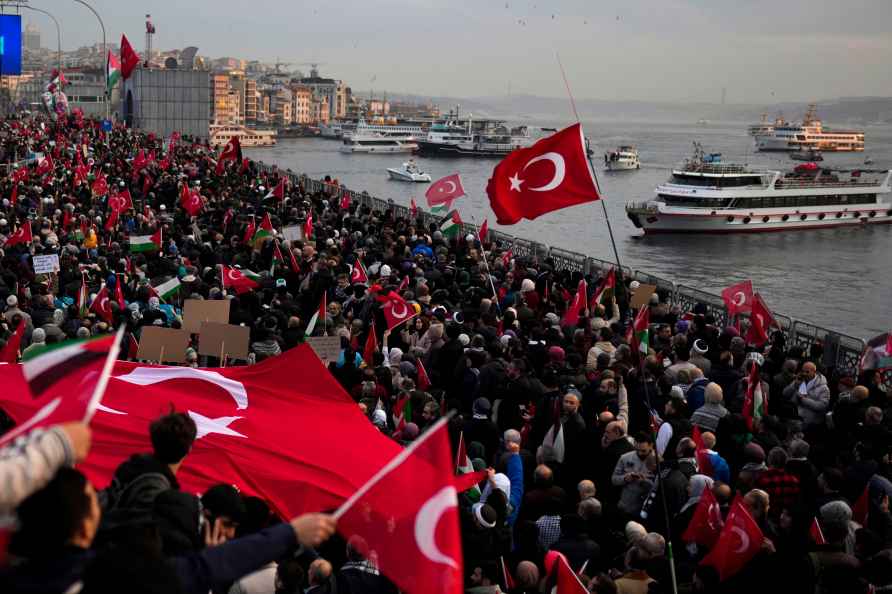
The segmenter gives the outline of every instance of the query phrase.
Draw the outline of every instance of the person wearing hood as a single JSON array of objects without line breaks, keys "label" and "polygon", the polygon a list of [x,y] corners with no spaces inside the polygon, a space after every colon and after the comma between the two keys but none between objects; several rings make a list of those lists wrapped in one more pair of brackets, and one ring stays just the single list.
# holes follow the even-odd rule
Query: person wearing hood
[{"label": "person wearing hood", "polygon": [[31,339],[31,344],[22,351],[22,358],[25,359],[40,350],[46,347],[46,332],[41,328],[37,328],[32,332]]},{"label": "person wearing hood", "polygon": [[471,418],[466,420],[463,429],[464,438],[467,443],[478,442],[484,447],[484,458],[490,466],[494,461],[497,454],[500,441],[500,434],[497,426],[490,418],[492,408],[488,399],[481,397],[474,400]]}]

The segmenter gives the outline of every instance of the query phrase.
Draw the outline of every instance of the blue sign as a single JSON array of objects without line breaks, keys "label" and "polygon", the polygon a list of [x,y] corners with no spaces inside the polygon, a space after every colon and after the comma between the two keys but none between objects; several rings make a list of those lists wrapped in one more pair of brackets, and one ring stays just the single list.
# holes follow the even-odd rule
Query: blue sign
[{"label": "blue sign", "polygon": [[22,55],[21,15],[3,14],[0,17],[0,75],[21,75],[21,70]]},{"label": "blue sign", "polygon": [[112,121],[107,119],[103,119],[101,125],[103,131],[108,132],[112,131],[113,127]]}]

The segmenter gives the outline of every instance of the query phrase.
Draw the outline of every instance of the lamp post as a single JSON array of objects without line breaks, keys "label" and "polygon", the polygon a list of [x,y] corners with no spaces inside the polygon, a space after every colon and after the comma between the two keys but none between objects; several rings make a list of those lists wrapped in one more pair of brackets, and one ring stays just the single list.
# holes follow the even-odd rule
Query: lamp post
[{"label": "lamp post", "polygon": [[[103,21],[97,11],[89,4],[84,0],[75,0],[73,1],[86,7],[92,12],[99,22],[102,32],[103,59],[107,60],[106,32]],[[105,75],[105,92],[106,114],[106,119],[109,119],[110,109],[110,91],[108,88],[108,70],[107,65],[104,67]]]},{"label": "lamp post", "polygon": [[46,10],[25,4],[17,4],[8,5],[18,8],[22,8],[41,13],[49,17],[54,23],[57,33],[57,67],[60,73],[62,69],[61,33],[61,31],[59,23],[55,16]]}]

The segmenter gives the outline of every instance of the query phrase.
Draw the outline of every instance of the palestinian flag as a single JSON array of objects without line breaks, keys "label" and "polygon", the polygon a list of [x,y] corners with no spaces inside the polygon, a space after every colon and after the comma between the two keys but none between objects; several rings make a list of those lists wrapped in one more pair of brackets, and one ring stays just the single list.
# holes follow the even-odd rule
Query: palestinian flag
[{"label": "palestinian flag", "polygon": [[438,227],[444,237],[453,238],[460,234],[461,230],[462,221],[457,210],[452,210],[441,220]]},{"label": "palestinian flag", "polygon": [[631,344],[633,352],[638,353],[646,357],[649,350],[649,307],[645,306],[641,307],[636,317],[631,330],[632,331]]},{"label": "palestinian flag", "polygon": [[84,274],[82,272],[82,283],[78,293],[77,302],[79,312],[79,316],[82,318],[86,316],[88,311],[89,304],[88,303],[88,293]]},{"label": "palestinian flag", "polygon": [[107,74],[107,92],[110,97],[112,90],[120,79],[121,77],[121,65],[119,60],[111,50],[108,51],[106,70]]},{"label": "palestinian flag", "polygon": [[162,232],[160,227],[154,234],[150,235],[131,236],[129,240],[130,250],[132,252],[141,252],[159,250],[162,248]]},{"label": "palestinian flag", "polygon": [[754,427],[755,421],[760,421],[767,413],[768,404],[767,399],[763,393],[759,365],[753,362],[748,380],[746,394],[742,412],[748,427],[752,431]]},{"label": "palestinian flag", "polygon": [[101,371],[104,362],[113,346],[116,345],[116,335],[104,335],[104,336],[77,341],[64,341],[29,351],[23,359],[22,371],[31,391],[32,396],[36,399],[43,397],[50,390],[62,393],[60,381],[69,387],[64,391],[72,393],[81,391],[77,386],[85,377],[88,371]]},{"label": "palestinian flag", "polygon": [[268,212],[264,216],[259,227],[257,227],[253,235],[252,240],[255,249],[259,249],[265,239],[274,236],[274,231],[269,214]]},{"label": "palestinian flag", "polygon": [[285,177],[281,177],[278,182],[276,186],[269,191],[264,197],[264,199],[271,198],[275,198],[280,201],[284,199],[285,195]]},{"label": "palestinian flag", "polygon": [[325,325],[325,321],[327,309],[327,296],[324,292],[319,307],[310,319],[306,327],[305,333],[305,337],[309,337],[313,335],[317,323],[321,318],[323,331],[326,332]]},{"label": "palestinian flag", "polygon": [[411,398],[405,393],[397,402],[394,406],[393,411],[393,422],[397,431],[402,431],[405,427],[412,419],[412,415]]},{"label": "palestinian flag", "polygon": [[273,252],[271,265],[270,270],[270,274],[273,275],[276,267],[284,267],[285,264],[284,257],[280,249],[278,241],[275,241],[273,247]]},{"label": "palestinian flag", "polygon": [[181,283],[177,277],[173,277],[173,278],[155,287],[150,286],[149,289],[150,294],[158,297],[163,300],[166,300],[177,293],[181,287]]},{"label": "palestinian flag", "polygon": [[615,290],[616,283],[615,276],[615,271],[611,268],[602,282],[598,287],[593,297],[589,307],[590,311],[593,312],[597,311],[597,306],[600,305],[602,300],[605,296],[607,291],[610,290],[612,294]]},{"label": "palestinian flag", "polygon": [[430,209],[430,214],[437,216],[445,216],[448,212],[448,207],[445,203],[441,205],[435,206]]},{"label": "palestinian flag", "polygon": [[[455,475],[464,475],[471,474],[475,472],[469,456],[467,454],[465,443],[463,437],[463,432],[460,432],[458,449],[457,453]],[[466,495],[474,502],[478,501],[481,495],[480,488],[476,484],[467,491]]]}]

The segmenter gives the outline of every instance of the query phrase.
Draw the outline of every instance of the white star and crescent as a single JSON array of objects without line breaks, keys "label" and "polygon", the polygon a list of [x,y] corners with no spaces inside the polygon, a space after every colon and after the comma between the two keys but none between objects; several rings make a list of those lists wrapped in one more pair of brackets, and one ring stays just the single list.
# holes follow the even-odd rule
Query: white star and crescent
[{"label": "white star and crescent", "polygon": [[422,554],[434,563],[443,564],[457,570],[458,564],[455,559],[445,554],[437,545],[435,541],[436,528],[442,516],[451,508],[457,507],[457,494],[454,486],[446,486],[430,498],[417,513],[414,525],[414,534],[417,546]]},{"label": "white star and crescent", "polygon": [[233,416],[214,418],[207,417],[199,413],[189,410],[188,413],[195,423],[197,428],[196,440],[212,434],[219,434],[227,436],[246,438],[246,436],[228,427],[235,421],[244,418],[240,416]]},{"label": "white star and crescent", "polygon": [[533,164],[542,161],[550,161],[554,166],[554,174],[551,180],[547,183],[541,186],[528,188],[529,191],[542,192],[546,192],[554,190],[562,184],[565,178],[566,172],[566,166],[565,161],[562,155],[556,152],[548,152],[534,158],[527,162],[521,170],[509,178],[510,186],[510,191],[521,191],[521,186],[526,180],[519,177],[520,171],[524,171]]},{"label": "white star and crescent", "polygon": [[745,531],[738,526],[732,526],[731,531],[738,535],[741,541],[740,545],[737,549],[733,551],[734,554],[738,554],[742,553],[748,549],[750,545],[750,541],[749,537]]},{"label": "white star and crescent", "polygon": [[739,291],[734,294],[734,300],[735,305],[739,307],[745,304],[746,300],[746,296],[743,292]]}]

